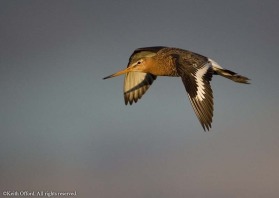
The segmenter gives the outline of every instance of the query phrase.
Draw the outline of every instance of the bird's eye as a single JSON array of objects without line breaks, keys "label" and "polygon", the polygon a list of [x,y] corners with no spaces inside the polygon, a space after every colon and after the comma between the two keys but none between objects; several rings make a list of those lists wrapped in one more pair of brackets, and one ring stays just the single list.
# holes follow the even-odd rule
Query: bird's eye
[{"label": "bird's eye", "polygon": [[141,64],[141,61],[138,61],[137,64]]}]

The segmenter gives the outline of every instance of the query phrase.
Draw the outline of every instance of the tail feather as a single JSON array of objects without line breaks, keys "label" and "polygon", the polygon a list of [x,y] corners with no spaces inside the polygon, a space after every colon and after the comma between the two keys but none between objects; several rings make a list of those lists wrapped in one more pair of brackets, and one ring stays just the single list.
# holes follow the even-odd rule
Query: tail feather
[{"label": "tail feather", "polygon": [[211,62],[211,63],[213,67],[214,73],[215,74],[222,76],[231,80],[238,83],[251,84],[248,82],[250,79],[244,76],[238,74],[234,72],[227,69],[222,68],[220,65],[211,59],[208,60]]},{"label": "tail feather", "polygon": [[216,68],[218,69],[214,69],[214,73],[215,73],[229,79],[238,83],[251,84],[248,82],[250,79],[244,76],[238,74],[232,71],[225,69]]}]

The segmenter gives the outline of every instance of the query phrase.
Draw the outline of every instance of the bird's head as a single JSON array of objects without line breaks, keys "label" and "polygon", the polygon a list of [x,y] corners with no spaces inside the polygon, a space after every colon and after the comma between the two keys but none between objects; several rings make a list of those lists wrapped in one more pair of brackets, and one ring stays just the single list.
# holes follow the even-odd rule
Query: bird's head
[{"label": "bird's head", "polygon": [[142,58],[134,62],[131,62],[126,69],[122,70],[111,75],[104,78],[102,79],[105,79],[118,76],[124,74],[128,73],[129,72],[141,72],[148,73],[148,68],[149,66],[152,62],[151,58],[144,57],[146,58]]},{"label": "bird's head", "polygon": [[126,69],[122,70],[104,78],[102,79],[105,79],[118,76],[124,74],[128,73],[129,72],[138,72],[149,73],[150,69],[154,63],[154,59],[151,57],[143,57],[139,59],[138,60],[129,62],[128,67]]},{"label": "bird's head", "polygon": [[148,73],[149,69],[152,65],[154,61],[152,57],[150,57],[146,56],[148,57],[143,57],[130,63],[129,64],[127,69],[129,68],[130,71],[141,72]]},{"label": "bird's head", "polygon": [[138,72],[149,73],[152,66],[156,63],[154,57],[159,50],[165,47],[158,47],[154,47],[140,48],[135,50],[131,56],[130,55],[129,62],[127,68],[116,73],[111,75],[104,78],[102,79],[105,79],[117,76],[130,72]]}]

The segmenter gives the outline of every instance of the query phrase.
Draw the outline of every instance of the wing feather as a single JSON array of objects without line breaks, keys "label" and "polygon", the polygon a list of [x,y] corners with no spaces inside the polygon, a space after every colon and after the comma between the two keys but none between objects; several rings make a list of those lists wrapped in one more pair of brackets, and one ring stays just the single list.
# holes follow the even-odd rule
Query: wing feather
[{"label": "wing feather", "polygon": [[156,76],[152,75],[153,74],[138,72],[130,72],[125,75],[124,86],[124,98],[126,106],[129,102],[130,105],[132,105],[134,101],[136,103],[145,93],[156,78]]},{"label": "wing feather", "polygon": [[212,65],[208,61],[205,57],[193,53],[193,54],[188,55],[187,59],[182,59],[184,58],[176,55],[172,57],[175,57],[177,72],[181,76],[182,80],[187,92],[190,101],[195,113],[199,120],[202,126],[205,131],[210,129],[212,121],[213,115],[213,95],[210,83],[213,73]]}]

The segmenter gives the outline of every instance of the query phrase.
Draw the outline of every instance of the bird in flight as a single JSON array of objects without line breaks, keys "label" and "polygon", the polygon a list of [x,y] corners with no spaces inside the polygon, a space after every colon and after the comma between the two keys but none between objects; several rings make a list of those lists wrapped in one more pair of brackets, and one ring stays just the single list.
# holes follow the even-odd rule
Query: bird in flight
[{"label": "bird in flight", "polygon": [[125,74],[124,87],[124,99],[126,105],[136,103],[141,98],[151,85],[155,79],[159,76],[181,77],[183,83],[186,89],[190,101],[196,115],[205,131],[210,130],[213,116],[213,95],[210,83],[213,75],[219,75],[238,83],[249,84],[249,79],[234,72],[223,68],[217,63],[211,59],[202,55],[190,51],[177,48],[173,48],[160,46],[154,47],[137,48],[130,57],[127,68],[102,79],[106,79],[124,74]]}]

